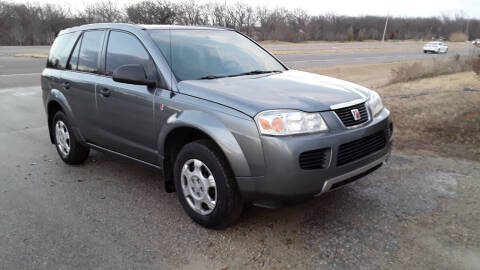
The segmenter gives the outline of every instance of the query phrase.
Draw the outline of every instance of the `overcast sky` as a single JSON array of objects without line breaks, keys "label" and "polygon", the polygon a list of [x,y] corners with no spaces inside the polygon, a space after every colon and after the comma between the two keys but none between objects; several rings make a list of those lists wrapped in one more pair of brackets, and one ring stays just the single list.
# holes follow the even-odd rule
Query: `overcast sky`
[{"label": "overcast sky", "polygon": [[[341,15],[385,15],[388,13],[395,16],[419,16],[423,17],[432,16],[437,16],[443,14],[447,14],[451,15],[461,12],[469,18],[480,18],[480,0],[451,0],[447,1],[437,0],[397,0],[393,1],[389,0],[295,0],[240,0],[240,2],[244,2],[254,6],[260,5],[264,5],[268,7],[283,7],[289,9],[302,8],[312,15],[332,12]],[[11,0],[8,2],[13,2],[22,3],[26,2],[33,3],[56,3],[68,6],[74,9],[81,9],[87,4],[98,2],[97,0],[34,0],[30,1],[16,0]],[[111,0],[123,7],[126,4],[139,2],[141,0]],[[217,2],[224,3],[224,0],[196,0],[200,3]],[[237,2],[232,0],[227,0],[227,4]]]}]

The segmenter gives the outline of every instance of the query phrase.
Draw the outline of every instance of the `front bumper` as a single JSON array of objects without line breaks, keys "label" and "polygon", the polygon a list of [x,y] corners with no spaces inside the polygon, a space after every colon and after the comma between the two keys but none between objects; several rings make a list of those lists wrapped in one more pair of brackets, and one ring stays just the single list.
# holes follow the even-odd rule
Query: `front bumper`
[{"label": "front bumper", "polygon": [[[321,113],[330,129],[327,133],[280,137],[266,136],[261,137],[265,161],[265,175],[257,177],[237,177],[237,182],[244,199],[248,201],[272,200],[279,201],[307,197],[326,192],[347,183],[357,180],[359,176],[363,176],[380,167],[389,157],[393,140],[392,124],[389,118],[390,112],[385,108],[381,113],[363,126],[352,129],[345,128],[333,111]],[[357,140],[383,131],[386,137],[385,147],[349,163],[337,167],[337,158],[340,145]],[[328,149],[326,156],[327,163],[324,168],[307,170],[300,167],[299,162],[300,153],[316,149]]]}]

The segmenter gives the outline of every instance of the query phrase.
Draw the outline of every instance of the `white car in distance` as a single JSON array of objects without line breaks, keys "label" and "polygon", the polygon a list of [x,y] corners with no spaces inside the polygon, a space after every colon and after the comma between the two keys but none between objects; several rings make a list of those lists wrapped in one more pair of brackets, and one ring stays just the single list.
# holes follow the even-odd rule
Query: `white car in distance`
[{"label": "white car in distance", "polygon": [[433,42],[428,42],[423,48],[424,53],[447,53],[448,51],[448,46],[446,45],[442,42],[435,41]]}]

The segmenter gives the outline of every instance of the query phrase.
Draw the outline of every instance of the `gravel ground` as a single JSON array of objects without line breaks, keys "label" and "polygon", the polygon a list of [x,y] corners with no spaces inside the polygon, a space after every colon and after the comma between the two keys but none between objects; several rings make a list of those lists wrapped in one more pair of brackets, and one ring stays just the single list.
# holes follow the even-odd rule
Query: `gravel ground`
[{"label": "gravel ground", "polygon": [[[395,153],[388,164],[368,177],[347,187],[287,208],[272,210],[248,207],[239,223],[222,231],[207,230],[193,223],[183,212],[174,194],[164,193],[158,171],[113,156],[94,151],[86,164],[81,166],[67,166],[59,160],[53,147],[46,143],[45,128],[34,128],[12,133],[1,133],[0,139],[9,146],[0,149],[9,158],[0,162],[0,268],[9,269],[256,269],[385,269],[477,269],[480,264],[480,226],[479,195],[480,163],[443,158],[426,158]],[[34,151],[11,151],[15,148]],[[36,138],[43,138],[39,147]]]}]

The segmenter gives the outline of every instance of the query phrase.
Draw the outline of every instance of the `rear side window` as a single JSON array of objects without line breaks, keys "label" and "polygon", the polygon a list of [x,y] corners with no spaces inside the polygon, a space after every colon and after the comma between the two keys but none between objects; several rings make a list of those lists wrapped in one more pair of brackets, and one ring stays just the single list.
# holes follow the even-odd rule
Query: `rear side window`
[{"label": "rear side window", "polygon": [[149,55],[138,39],[132,35],[127,33],[115,31],[111,31],[109,39],[107,48],[106,65],[106,74],[109,75],[113,74],[113,71],[120,66],[128,64],[138,64],[143,66],[147,72],[151,69],[150,64],[150,59]]},{"label": "rear side window", "polygon": [[69,61],[66,68],[69,70],[77,70],[79,53],[82,39],[82,37],[80,37],[76,44]]},{"label": "rear side window", "polygon": [[60,69],[64,69],[69,56],[73,46],[79,33],[67,33],[69,34],[64,34],[57,37],[52,45],[47,61],[47,67],[50,68]]},{"label": "rear side window", "polygon": [[85,72],[97,73],[98,69],[98,57],[100,50],[102,46],[104,30],[98,31],[88,31],[83,34],[79,55],[78,65],[77,70]]}]

